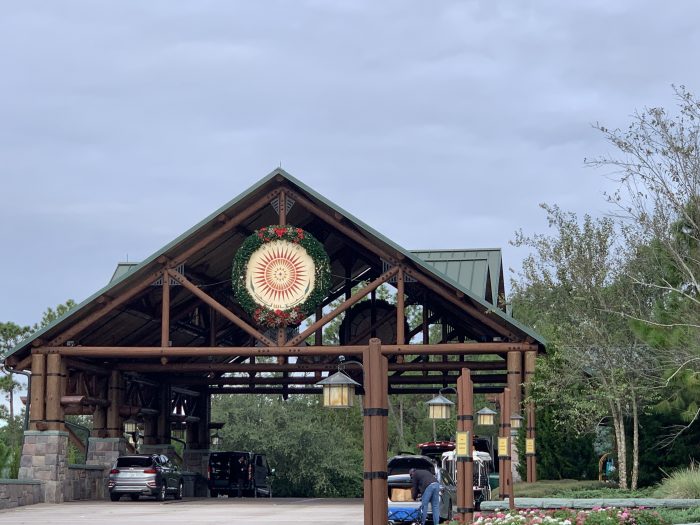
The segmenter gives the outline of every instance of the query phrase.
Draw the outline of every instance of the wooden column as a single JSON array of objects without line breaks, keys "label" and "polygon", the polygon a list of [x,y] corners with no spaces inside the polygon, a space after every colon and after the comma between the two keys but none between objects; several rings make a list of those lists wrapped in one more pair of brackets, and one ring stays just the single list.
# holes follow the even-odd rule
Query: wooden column
[{"label": "wooden column", "polygon": [[64,430],[64,420],[63,409],[61,403],[61,398],[63,394],[61,388],[64,383],[61,372],[61,354],[48,354],[46,361],[46,410],[45,415],[47,424],[49,430]]},{"label": "wooden column", "polygon": [[30,430],[39,430],[38,426],[45,426],[45,399],[46,377],[46,356],[43,354],[32,354],[31,359],[31,391],[30,414]]},{"label": "wooden column", "polygon": [[161,347],[166,348],[170,346],[170,276],[167,271],[164,270],[162,278],[162,310],[161,314],[162,318],[161,327]]},{"label": "wooden column", "polygon": [[[91,431],[91,437],[103,438],[107,438],[107,407],[96,405],[93,414],[93,427]],[[97,391],[98,397],[105,399],[109,399],[107,386],[108,380],[98,376],[97,381]]]},{"label": "wooden column", "polygon": [[363,353],[364,381],[365,394],[363,415],[364,419],[364,497],[365,525],[386,525],[388,512],[387,459],[388,375],[388,359],[381,355],[381,344],[379,339],[371,338],[368,347]]},{"label": "wooden column", "polygon": [[400,267],[397,276],[397,344],[402,345],[405,343],[405,304],[404,281],[404,273],[402,268]]},{"label": "wooden column", "polygon": [[144,428],[143,445],[154,445],[158,443],[157,432],[157,419],[153,416],[149,416],[144,418]]},{"label": "wooden column", "polygon": [[[500,402],[501,412],[499,439],[508,439],[508,445],[503,455],[499,453],[499,499],[509,499],[509,506],[512,510],[514,506],[512,483],[511,461],[510,450],[511,431],[510,420],[511,415],[510,402],[510,393],[509,388],[505,388],[502,394],[500,394]],[[499,449],[501,448],[499,442]]]},{"label": "wooden column", "polygon": [[[535,405],[531,400],[527,402],[526,417],[526,439],[532,439],[535,444],[535,453],[528,455],[526,449],[527,473],[526,478],[527,482],[537,482],[536,461],[536,428]],[[536,352],[526,352],[524,358],[525,363],[524,370],[524,380],[526,393],[526,397],[529,398],[531,394],[531,382],[534,376],[536,359]]]},{"label": "wooden column", "polygon": [[285,226],[287,221],[286,216],[287,207],[286,194],[283,189],[280,193],[278,203],[279,203],[278,207],[279,211],[279,225]]},{"label": "wooden column", "polygon": [[170,416],[172,411],[171,400],[170,385],[165,384],[160,386],[160,410],[157,422],[158,429],[157,430],[158,440],[159,444],[169,444],[171,440]]},{"label": "wooden column", "polygon": [[521,352],[513,351],[507,353],[507,385],[510,392],[510,403],[512,415],[522,415],[521,403],[522,399],[521,360]]},{"label": "wooden column", "polygon": [[461,432],[469,432],[469,441],[467,444],[470,457],[457,457],[457,520],[470,524],[473,520],[474,506],[473,477],[473,385],[471,378],[471,371],[467,368],[463,368],[457,382],[458,403],[457,430]]},{"label": "wooden column", "polygon": [[122,419],[119,413],[119,408],[122,404],[124,393],[124,388],[120,371],[112,371],[109,380],[108,393],[110,404],[107,409],[107,433],[110,438],[115,438],[122,437],[123,433]]}]

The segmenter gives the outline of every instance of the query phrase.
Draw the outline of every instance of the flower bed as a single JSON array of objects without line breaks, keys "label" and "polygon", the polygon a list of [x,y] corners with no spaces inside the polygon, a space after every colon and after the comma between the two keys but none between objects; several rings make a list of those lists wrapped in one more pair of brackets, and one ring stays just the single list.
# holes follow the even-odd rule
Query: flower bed
[{"label": "flower bed", "polygon": [[669,525],[669,521],[661,517],[656,511],[647,509],[631,509],[607,507],[608,508],[595,508],[591,510],[583,510],[561,509],[549,511],[539,510],[527,510],[500,512],[489,514],[476,513],[474,517],[474,523],[480,525],[614,525],[622,524],[627,525]]}]

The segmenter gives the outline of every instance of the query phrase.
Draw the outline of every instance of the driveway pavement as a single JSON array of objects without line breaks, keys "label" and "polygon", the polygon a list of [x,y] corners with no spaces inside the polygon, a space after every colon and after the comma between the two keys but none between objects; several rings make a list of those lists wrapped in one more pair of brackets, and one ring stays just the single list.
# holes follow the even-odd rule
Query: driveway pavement
[{"label": "driveway pavement", "polygon": [[228,525],[232,524],[261,525],[311,524],[316,525],[359,525],[363,523],[363,499],[301,499],[287,498],[257,499],[238,499],[219,498],[215,499],[185,499],[181,501],[168,501],[161,503],[152,500],[108,502],[96,501],[74,502],[59,504],[39,504],[0,511],[0,525],[128,525],[138,524],[147,525]]}]

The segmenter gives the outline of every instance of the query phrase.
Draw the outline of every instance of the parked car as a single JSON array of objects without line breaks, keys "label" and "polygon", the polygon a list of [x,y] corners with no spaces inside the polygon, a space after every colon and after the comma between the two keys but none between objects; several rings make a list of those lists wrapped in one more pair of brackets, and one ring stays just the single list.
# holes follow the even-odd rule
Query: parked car
[{"label": "parked car", "polygon": [[208,472],[208,484],[211,497],[218,497],[219,495],[256,497],[261,496],[272,497],[272,490],[270,477],[275,469],[270,469],[265,455],[251,452],[230,451],[228,452],[215,452],[210,454]]},{"label": "parked car", "polygon": [[[417,455],[402,455],[392,457],[388,462],[387,470],[388,478],[388,519],[390,524],[411,523],[420,520],[420,510],[421,502],[413,499],[411,492],[412,484],[409,473],[410,469],[425,470],[432,472],[440,483],[440,521],[450,521],[453,516],[453,507],[456,501],[456,489],[455,482],[450,473],[441,468],[437,463],[427,456]],[[428,513],[428,519],[432,519],[432,508]]]},{"label": "parked car", "polygon": [[111,501],[117,501],[124,495],[128,494],[132,500],[136,500],[141,496],[154,496],[159,501],[165,500],[168,495],[172,495],[175,499],[182,499],[184,485],[180,469],[164,455],[152,454],[148,455],[136,455],[122,456],[117,459],[109,474],[108,487]]}]

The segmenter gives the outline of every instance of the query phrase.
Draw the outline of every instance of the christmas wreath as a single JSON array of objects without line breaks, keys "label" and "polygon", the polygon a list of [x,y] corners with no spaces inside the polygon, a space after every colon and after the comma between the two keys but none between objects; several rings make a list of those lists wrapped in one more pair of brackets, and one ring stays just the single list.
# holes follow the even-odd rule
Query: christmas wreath
[{"label": "christmas wreath", "polygon": [[[293,226],[272,225],[258,229],[245,240],[234,257],[232,269],[232,286],[236,299],[242,307],[254,320],[259,326],[274,327],[296,326],[315,311],[316,307],[324,300],[327,295],[331,280],[330,261],[321,243],[308,232]],[[303,291],[303,298],[291,307],[283,309],[271,307],[252,295],[249,288],[255,285],[255,280],[250,277],[249,266],[252,256],[267,244],[276,241],[281,241],[302,247],[313,263],[313,276],[305,275],[306,269],[299,269],[298,274],[306,276],[309,289]],[[292,263],[283,261],[281,271],[288,277],[296,271]],[[287,256],[291,250],[284,250],[284,243],[278,243],[283,247],[279,252]],[[270,288],[268,291],[273,295],[282,295],[279,290]],[[258,270],[259,274],[270,270]],[[290,260],[295,261],[295,256],[291,255]],[[272,258],[268,256],[263,262]],[[292,282],[291,287],[297,286]],[[270,287],[264,283],[264,287]]]}]

